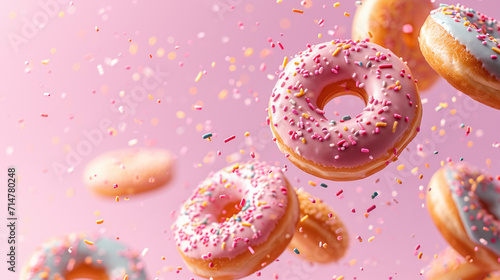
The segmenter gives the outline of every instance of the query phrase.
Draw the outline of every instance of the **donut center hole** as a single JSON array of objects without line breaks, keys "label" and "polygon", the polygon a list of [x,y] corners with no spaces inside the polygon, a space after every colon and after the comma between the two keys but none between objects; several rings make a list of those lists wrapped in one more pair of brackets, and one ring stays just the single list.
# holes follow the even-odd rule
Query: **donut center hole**
[{"label": "donut center hole", "polygon": [[221,211],[218,216],[217,219],[218,222],[223,222],[228,218],[229,218],[238,213],[241,211],[240,200],[232,200],[223,205],[222,209],[221,207]]},{"label": "donut center hole", "polygon": [[99,268],[86,264],[80,264],[70,271],[69,270],[66,274],[65,280],[109,280],[109,278],[104,268]]},{"label": "donut center hole", "polygon": [[348,117],[352,118],[361,113],[366,106],[368,101],[368,95],[364,89],[356,87],[356,83],[350,79],[346,81],[343,81],[329,85],[323,89],[318,98],[317,105],[318,108],[325,111],[325,117],[329,120],[339,121]]}]

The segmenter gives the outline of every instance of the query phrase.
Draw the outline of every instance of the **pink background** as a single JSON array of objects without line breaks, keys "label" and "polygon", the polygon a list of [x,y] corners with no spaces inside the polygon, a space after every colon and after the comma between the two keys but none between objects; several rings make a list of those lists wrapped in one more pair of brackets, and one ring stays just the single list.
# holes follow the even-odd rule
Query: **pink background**
[{"label": "pink background", "polygon": [[[500,167],[499,150],[493,145],[500,140],[499,112],[479,103],[460,93],[441,79],[429,91],[422,93],[424,108],[421,131],[397,162],[367,179],[351,182],[330,182],[313,177],[294,167],[278,150],[265,123],[267,102],[276,78],[275,73],[285,57],[305,49],[306,44],[315,44],[335,38],[349,38],[355,7],[354,1],[340,1],[340,7],[333,8],[334,1],[307,0],[309,9],[296,0],[271,1],[217,0],[187,1],[95,1],[42,0],[26,1],[1,2],[1,66],[0,107],[2,135],[0,139],[1,171],[4,175],[8,166],[16,166],[18,170],[16,210],[18,218],[18,271],[38,245],[48,238],[75,232],[106,232],[139,251],[149,248],[144,258],[150,279],[189,279],[194,276],[185,266],[176,250],[170,229],[175,212],[196,186],[211,171],[218,170],[234,161],[248,161],[250,151],[255,151],[259,159],[288,166],[287,176],[295,187],[302,187],[330,204],[346,224],[351,241],[347,255],[335,265],[316,265],[305,262],[288,252],[263,270],[260,279],[270,279],[276,272],[280,279],[329,279],[343,275],[348,279],[422,279],[420,272],[446,244],[425,209],[424,193],[430,177],[447,157],[457,161],[460,157],[497,175]],[[136,141],[135,147],[155,146],[171,150],[177,157],[175,177],[166,187],[149,193],[129,196],[129,201],[97,196],[87,191],[82,183],[82,171],[89,160],[108,150],[127,147]],[[364,105],[354,97],[342,97],[329,103],[327,116],[356,114]],[[461,0],[465,4],[499,18],[497,1]],[[6,251],[6,226],[0,226],[2,261]],[[0,217],[6,216],[7,189],[0,196]],[[1,279],[17,279],[1,261]],[[207,131],[215,134],[211,142],[201,139]],[[366,219],[363,214],[374,203],[377,207]],[[417,259],[415,247],[421,244],[422,259]],[[467,137],[462,124],[473,128]],[[237,137],[227,144],[222,140],[232,135]],[[284,46],[272,48],[269,39]],[[194,81],[200,71],[207,71],[198,81]],[[304,10],[303,15],[291,11],[295,8]],[[193,105],[203,105],[203,110],[194,110]],[[114,136],[107,132],[108,125],[114,129]],[[105,219],[101,226],[94,223],[98,219]],[[317,182],[318,187],[309,186],[308,181]],[[335,195],[341,188],[344,192],[340,198]],[[179,274],[175,273],[178,266],[185,268]],[[316,23],[324,18],[324,28]],[[325,189],[319,187],[324,181],[329,187]],[[361,243],[354,238],[358,235],[364,239]],[[101,122],[107,126],[104,132],[100,128]],[[419,144],[423,146],[423,152],[416,151]],[[380,194],[371,200],[373,191]],[[254,274],[247,279],[258,279]]]}]

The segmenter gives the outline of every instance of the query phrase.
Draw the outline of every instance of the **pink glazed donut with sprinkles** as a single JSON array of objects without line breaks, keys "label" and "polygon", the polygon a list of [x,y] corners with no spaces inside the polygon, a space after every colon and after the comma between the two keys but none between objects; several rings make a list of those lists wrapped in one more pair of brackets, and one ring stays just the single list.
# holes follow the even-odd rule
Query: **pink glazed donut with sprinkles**
[{"label": "pink glazed donut with sprinkles", "polygon": [[[486,272],[500,270],[500,182],[483,171],[464,163],[450,163],[437,171],[430,180],[427,196],[427,208],[434,222],[441,233],[448,242],[460,255],[469,260]],[[482,279],[478,277],[473,279]]]},{"label": "pink glazed donut with sprinkles", "polygon": [[[340,181],[363,179],[379,171],[396,159],[402,151],[416,135],[419,129],[422,113],[421,101],[417,87],[409,69],[404,62],[390,51],[378,45],[363,41],[336,40],[312,46],[308,46],[307,50],[301,52],[290,61],[285,57],[282,71],[270,97],[268,121],[279,149],[297,166],[304,171],[321,178]],[[357,96],[365,102],[366,106],[361,112],[356,112],[337,120],[331,120],[325,116],[324,106],[333,98],[347,94]]]},{"label": "pink glazed donut with sprinkles", "polygon": [[420,46],[422,53],[429,64],[444,78],[453,86],[477,101],[493,108],[500,109],[500,26],[496,20],[463,5],[451,5],[441,4],[439,8],[430,13],[420,31]]},{"label": "pink glazed donut with sprinkles", "polygon": [[263,162],[249,162],[234,165],[212,174],[202,182],[182,206],[178,217],[173,226],[177,248],[190,270],[201,277],[212,278],[216,280],[233,279],[239,279],[258,271],[275,260],[286,248],[292,238],[297,226],[299,215],[299,208],[297,196],[279,168],[270,166]]}]

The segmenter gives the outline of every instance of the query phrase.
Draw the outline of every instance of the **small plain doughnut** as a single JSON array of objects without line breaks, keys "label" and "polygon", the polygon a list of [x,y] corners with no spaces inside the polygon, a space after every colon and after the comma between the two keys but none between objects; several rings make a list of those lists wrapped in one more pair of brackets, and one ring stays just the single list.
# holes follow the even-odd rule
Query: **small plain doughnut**
[{"label": "small plain doughnut", "polygon": [[431,66],[454,87],[477,101],[494,108],[500,109],[500,50],[498,38],[500,38],[500,27],[495,20],[481,13],[462,5],[450,6],[442,4],[439,8],[431,12],[421,29],[420,38],[420,45],[423,55]]},{"label": "small plain doughnut", "polygon": [[299,200],[300,212],[300,221],[293,238],[288,247],[289,250],[293,251],[298,250],[298,256],[312,262],[321,263],[328,263],[337,261],[344,256],[349,245],[349,240],[348,233],[345,226],[334,210],[321,200],[312,196],[301,188],[296,191]]},{"label": "small plain doughnut", "polygon": [[459,279],[464,280],[471,280],[494,279],[489,277],[488,276],[488,272],[473,263],[468,261],[452,248],[451,247],[447,247],[432,261],[428,268],[425,269],[425,280],[455,280]]},{"label": "small plain doughnut", "polygon": [[88,188],[94,192],[103,195],[109,195],[113,196],[120,195],[128,195],[148,191],[160,187],[170,180],[174,163],[170,152],[162,149],[131,149],[115,150],[107,152],[97,157],[88,163],[84,172],[84,181]]},{"label": "small plain doughnut", "polygon": [[146,280],[146,275],[143,262],[138,258],[138,254],[115,240],[100,235],[70,234],[61,238],[53,238],[40,245],[24,266],[21,275],[20,280],[69,280],[87,278],[92,279],[127,280]]},{"label": "small plain doughnut", "polygon": [[[320,178],[342,181],[362,179],[371,175],[386,167],[389,163],[396,160],[398,156],[417,134],[422,116],[422,108],[418,89],[407,65],[390,51],[373,43],[348,40],[336,40],[312,46],[301,52],[288,62],[288,58],[284,59],[284,67],[272,92],[268,109],[268,121],[278,146],[288,159],[302,170]],[[360,112],[355,112],[338,120],[329,120],[322,108],[332,99],[345,94],[354,95],[362,99],[367,106]]]},{"label": "small plain doughnut", "polygon": [[299,210],[297,196],[278,167],[273,167],[263,162],[247,162],[233,165],[211,174],[196,189],[181,208],[179,215],[173,226],[177,248],[188,267],[192,272],[202,277],[218,280],[237,279],[247,276],[261,269],[275,260],[286,248],[294,234],[298,222]]},{"label": "small plain doughnut", "polygon": [[352,29],[352,37],[356,40],[361,40],[369,38],[370,42],[380,45],[392,51],[406,61],[413,74],[418,81],[419,90],[425,90],[429,88],[438,80],[439,76],[427,63],[420,50],[418,39],[420,29],[427,17],[429,13],[434,7],[430,0],[365,0],[358,6],[353,20]]},{"label": "small plain doughnut", "polygon": [[500,270],[500,264],[499,260],[500,254],[500,221],[495,217],[500,217],[500,194],[497,190],[500,186],[499,182],[486,173],[465,163],[451,163],[438,170],[430,180],[427,196],[427,207],[432,218],[437,227],[448,243],[460,254],[488,272]]}]

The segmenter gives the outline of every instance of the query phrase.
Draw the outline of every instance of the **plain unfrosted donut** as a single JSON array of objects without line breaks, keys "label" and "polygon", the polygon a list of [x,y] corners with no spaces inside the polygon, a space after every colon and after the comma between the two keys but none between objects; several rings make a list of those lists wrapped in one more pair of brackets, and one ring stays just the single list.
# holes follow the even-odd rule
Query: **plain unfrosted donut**
[{"label": "plain unfrosted donut", "polygon": [[310,261],[320,263],[328,263],[337,261],[344,256],[349,245],[349,237],[345,225],[333,209],[318,198],[315,198],[301,188],[296,191],[299,200],[300,214],[301,220],[299,224],[292,240],[288,246],[289,250],[294,251],[296,248],[299,252],[298,256]]},{"label": "plain unfrosted donut", "polygon": [[91,191],[103,195],[128,195],[148,191],[160,187],[170,180],[173,172],[174,161],[170,152],[163,149],[151,149],[141,148],[139,149],[128,149],[114,150],[104,153],[90,161],[87,165],[84,172],[84,182]]}]

